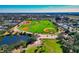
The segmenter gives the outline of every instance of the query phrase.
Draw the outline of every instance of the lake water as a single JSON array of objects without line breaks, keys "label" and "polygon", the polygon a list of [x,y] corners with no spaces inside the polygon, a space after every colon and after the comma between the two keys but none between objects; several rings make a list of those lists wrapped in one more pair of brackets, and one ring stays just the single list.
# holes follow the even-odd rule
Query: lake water
[{"label": "lake water", "polygon": [[15,35],[13,36],[7,36],[3,37],[3,38],[0,42],[0,46],[5,44],[9,45],[14,44],[23,40],[24,41],[30,42],[31,41],[29,36],[25,35]]}]

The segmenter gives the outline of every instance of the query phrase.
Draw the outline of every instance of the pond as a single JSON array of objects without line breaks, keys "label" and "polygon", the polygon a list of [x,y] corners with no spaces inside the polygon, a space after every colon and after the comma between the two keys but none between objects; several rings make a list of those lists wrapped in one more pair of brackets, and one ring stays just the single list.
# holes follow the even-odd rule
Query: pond
[{"label": "pond", "polygon": [[21,41],[30,42],[31,40],[29,36],[25,35],[10,35],[8,36],[4,36],[0,42],[0,46],[5,44],[8,45],[14,44],[20,42]]}]

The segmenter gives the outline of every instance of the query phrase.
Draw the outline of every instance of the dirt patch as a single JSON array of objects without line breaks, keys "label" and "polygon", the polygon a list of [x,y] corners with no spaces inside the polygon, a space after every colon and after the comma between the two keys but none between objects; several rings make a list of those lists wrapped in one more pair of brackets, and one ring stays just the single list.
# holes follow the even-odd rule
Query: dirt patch
[{"label": "dirt patch", "polygon": [[49,30],[50,29],[46,28],[45,27],[44,32],[49,32]]},{"label": "dirt patch", "polygon": [[28,31],[29,29],[30,28],[26,27],[21,30],[25,31]]}]

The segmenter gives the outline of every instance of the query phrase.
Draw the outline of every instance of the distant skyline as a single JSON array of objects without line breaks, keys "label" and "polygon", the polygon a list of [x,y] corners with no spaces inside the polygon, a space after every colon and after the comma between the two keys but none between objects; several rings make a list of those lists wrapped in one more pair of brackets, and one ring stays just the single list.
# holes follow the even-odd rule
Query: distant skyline
[{"label": "distant skyline", "polygon": [[58,12],[79,12],[79,5],[0,5],[0,13],[45,13]]}]

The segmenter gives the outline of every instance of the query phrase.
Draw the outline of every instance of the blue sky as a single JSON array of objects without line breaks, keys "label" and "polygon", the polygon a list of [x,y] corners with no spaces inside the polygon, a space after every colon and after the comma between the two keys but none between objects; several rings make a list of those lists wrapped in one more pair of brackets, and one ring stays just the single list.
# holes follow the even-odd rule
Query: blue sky
[{"label": "blue sky", "polygon": [[25,13],[34,13],[32,12],[36,13],[41,12],[41,13],[46,12],[79,12],[79,6],[77,5],[0,5],[0,13],[22,13],[20,12]]}]

